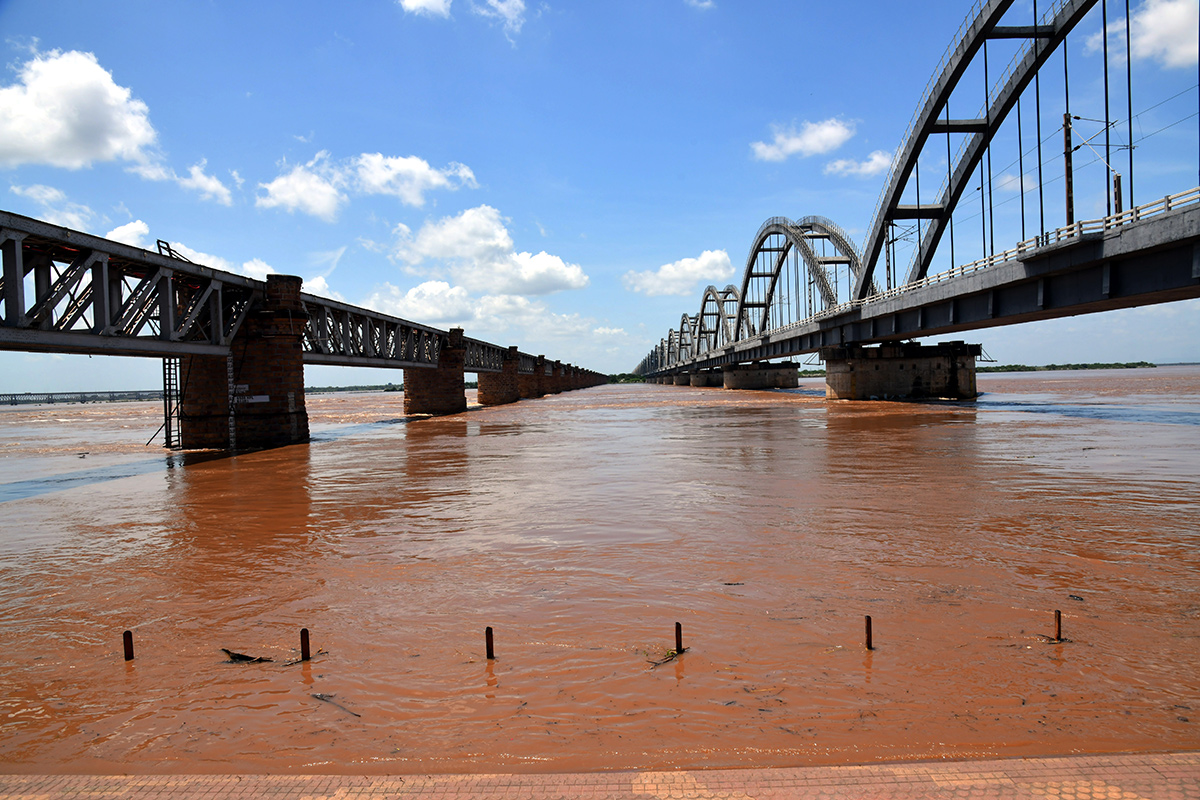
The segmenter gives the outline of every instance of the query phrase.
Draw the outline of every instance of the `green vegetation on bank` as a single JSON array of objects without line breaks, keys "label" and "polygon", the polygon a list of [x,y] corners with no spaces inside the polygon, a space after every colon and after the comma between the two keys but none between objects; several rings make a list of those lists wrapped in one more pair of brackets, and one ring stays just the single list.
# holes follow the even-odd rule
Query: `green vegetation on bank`
[{"label": "green vegetation on bank", "polygon": [[976,371],[980,373],[999,373],[1022,372],[1053,371],[1115,369],[1154,368],[1158,365],[1140,360],[1139,362],[1112,363],[1053,364],[1038,366],[1033,366],[1018,364],[1013,365],[977,366]]},{"label": "green vegetation on bank", "polygon": [[630,373],[622,373],[618,374],[610,374],[607,381],[611,384],[644,383],[644,380],[642,376]]}]

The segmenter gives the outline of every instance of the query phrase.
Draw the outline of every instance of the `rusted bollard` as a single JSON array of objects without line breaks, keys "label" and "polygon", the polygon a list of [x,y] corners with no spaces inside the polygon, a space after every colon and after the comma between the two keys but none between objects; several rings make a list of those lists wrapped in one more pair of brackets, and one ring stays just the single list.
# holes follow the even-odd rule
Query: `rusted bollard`
[{"label": "rusted bollard", "polygon": [[872,623],[872,619],[870,615],[865,615],[865,642],[867,651],[873,650]]},{"label": "rusted bollard", "polygon": [[493,643],[493,631],[492,627],[488,626],[485,631],[486,653],[486,657],[489,661],[495,659]]},{"label": "rusted bollard", "polygon": [[310,649],[309,630],[306,628],[302,628],[300,632],[301,661],[306,661],[310,660]]},{"label": "rusted bollard", "polygon": [[123,632],[124,661],[130,661],[134,659],[133,638],[132,632],[129,629]]},{"label": "rusted bollard", "polygon": [[685,652],[682,643],[682,630],[681,623],[677,622],[675,624],[675,652],[680,653]]},{"label": "rusted bollard", "polygon": [[1055,624],[1055,634],[1054,641],[1059,642],[1063,641],[1062,637],[1061,610],[1054,610]]}]

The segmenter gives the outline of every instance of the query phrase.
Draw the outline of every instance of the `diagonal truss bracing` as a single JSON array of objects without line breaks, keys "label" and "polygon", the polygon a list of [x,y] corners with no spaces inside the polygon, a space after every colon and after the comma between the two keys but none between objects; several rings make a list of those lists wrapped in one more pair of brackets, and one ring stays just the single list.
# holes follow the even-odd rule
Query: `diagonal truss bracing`
[{"label": "diagonal truss bracing", "polygon": [[261,297],[261,284],[249,278],[226,273],[16,215],[0,211],[0,248],[3,254],[3,271],[0,275],[0,348],[23,350],[134,355],[224,354],[253,304]]}]

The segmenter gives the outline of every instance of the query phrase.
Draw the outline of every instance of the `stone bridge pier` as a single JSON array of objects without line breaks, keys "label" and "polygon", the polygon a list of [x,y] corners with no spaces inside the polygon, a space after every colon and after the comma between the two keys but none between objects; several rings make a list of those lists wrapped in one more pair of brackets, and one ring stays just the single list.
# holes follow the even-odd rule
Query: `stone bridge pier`
[{"label": "stone bridge pier", "polygon": [[404,411],[405,415],[418,414],[444,415],[458,413],[467,410],[464,374],[465,354],[464,331],[460,328],[452,328],[439,351],[437,368],[412,368],[404,370]]},{"label": "stone bridge pier", "polygon": [[522,398],[519,385],[519,355],[517,346],[511,346],[505,353],[503,359],[503,368],[501,373],[478,373],[478,403],[486,406],[506,404],[516,402]]},{"label": "stone bridge pier", "polygon": [[261,308],[248,317],[233,340],[229,356],[183,356],[180,373],[181,400],[179,421],[182,444],[185,449],[252,450],[308,441],[309,431],[304,392],[304,366],[301,340],[307,318],[300,299],[301,277],[269,274]]},{"label": "stone bridge pier", "polygon": [[970,399],[977,396],[975,359],[982,353],[981,345],[953,341],[929,345],[913,343],[886,344],[875,347],[851,345],[821,349],[820,354],[826,365],[826,397],[833,399],[868,400],[937,398],[948,399]]}]

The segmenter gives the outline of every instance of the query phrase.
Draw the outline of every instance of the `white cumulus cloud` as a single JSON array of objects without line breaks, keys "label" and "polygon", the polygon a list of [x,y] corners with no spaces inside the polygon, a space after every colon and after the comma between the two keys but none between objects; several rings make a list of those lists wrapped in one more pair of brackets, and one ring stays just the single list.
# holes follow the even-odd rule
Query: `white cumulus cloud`
[{"label": "white cumulus cloud", "polygon": [[433,325],[449,326],[456,325],[465,326],[474,319],[477,303],[463,287],[451,285],[444,281],[426,281],[404,292],[390,284],[385,284],[368,297],[364,304],[368,307],[412,321]]},{"label": "white cumulus cloud", "polygon": [[853,137],[855,130],[853,125],[837,118],[832,118],[816,123],[804,121],[798,130],[793,126],[785,127],[778,125],[773,126],[773,142],[753,142],[751,146],[755,159],[767,161],[782,161],[793,155],[804,157],[831,152]]},{"label": "white cumulus cloud", "polygon": [[[1154,59],[1167,68],[1180,68],[1195,65],[1200,57],[1200,44],[1194,32],[1200,27],[1200,4],[1193,0],[1148,0],[1131,13],[1129,26],[1133,43],[1133,57],[1139,60]],[[1099,31],[1087,38],[1084,52],[1094,54],[1103,51],[1106,32],[1110,54],[1115,57],[1125,52],[1125,19],[1119,18],[1110,21],[1106,31]]]},{"label": "white cumulus cloud", "polygon": [[870,152],[866,160],[860,162],[853,159],[838,159],[827,164],[824,169],[825,174],[852,176],[861,177],[870,177],[881,173],[890,168],[892,161],[892,155],[882,150]]},{"label": "white cumulus cloud", "polygon": [[1131,14],[1130,21],[1133,57],[1138,58],[1153,58],[1167,67],[1176,68],[1195,65],[1200,57],[1200,43],[1196,32],[1200,29],[1200,4],[1193,0],[1147,0],[1143,5]]},{"label": "white cumulus cloud", "polygon": [[299,211],[329,222],[336,220],[340,208],[348,199],[340,188],[345,179],[343,173],[328,163],[328,151],[321,151],[311,161],[295,167],[268,183],[258,185],[267,193],[256,198],[256,206],[267,208],[281,207],[290,213]]},{"label": "white cumulus cloud", "polygon": [[17,84],[0,88],[0,164],[11,166],[30,163],[77,169],[99,162],[121,160],[145,164],[153,159],[151,151],[157,135],[149,119],[149,109],[145,103],[133,97],[130,89],[118,85],[110,72],[100,66],[94,54],[76,51],[38,53],[20,68]]},{"label": "white cumulus cloud", "polygon": [[406,12],[436,16],[448,17],[450,13],[451,0],[399,0],[399,3]]},{"label": "white cumulus cloud", "polygon": [[589,280],[581,267],[547,253],[516,252],[513,241],[497,209],[485,205],[467,210],[456,216],[426,223],[415,236],[404,225],[397,228],[398,241],[392,256],[412,269],[431,260],[445,264],[458,283],[470,290],[492,294],[539,295],[588,286]]},{"label": "white cumulus cloud", "polygon": [[226,206],[232,205],[232,193],[219,179],[203,172],[207,162],[203,160],[198,164],[191,166],[186,177],[175,177],[181,187],[199,192],[203,199],[210,199]]},{"label": "white cumulus cloud", "polygon": [[379,153],[364,153],[357,158],[356,170],[360,189],[367,194],[379,194],[395,196],[408,206],[424,206],[426,193],[435,189],[456,189],[463,185],[474,189],[477,185],[473,171],[463,164],[453,163],[441,170],[433,169],[428,162],[416,156],[400,157],[386,157]]},{"label": "white cumulus cloud", "polygon": [[146,238],[149,234],[149,225],[143,221],[138,219],[115,228],[104,234],[104,238],[140,248],[146,248],[147,243]]},{"label": "white cumulus cloud", "polygon": [[685,3],[690,6],[701,9],[708,9],[715,8],[716,5],[715,0],[685,0]]},{"label": "white cumulus cloud", "polygon": [[705,282],[713,283],[729,279],[733,275],[734,270],[727,252],[722,250],[704,252],[697,258],[686,258],[661,266],[656,270],[639,272],[629,271],[622,278],[625,289],[650,296],[678,295],[683,296],[691,294],[698,283]]},{"label": "white cumulus cloud", "polygon": [[394,196],[404,204],[418,207],[424,205],[427,193],[436,190],[455,190],[465,186],[473,189],[478,185],[471,168],[459,163],[452,163],[443,169],[434,169],[423,159],[415,156],[401,157],[385,156],[381,153],[367,153],[342,161],[333,161],[328,151],[320,151],[307,163],[294,166],[270,182],[258,184],[266,192],[256,197],[256,206],[267,208],[279,207],[291,212],[298,211],[329,222],[335,221],[343,205],[349,201],[351,194]]},{"label": "white cumulus cloud", "polygon": [[87,231],[95,218],[95,214],[88,206],[70,201],[66,194],[57,188],[38,184],[27,186],[11,186],[9,191],[34,203],[39,207],[38,217],[47,222],[76,230]]}]

